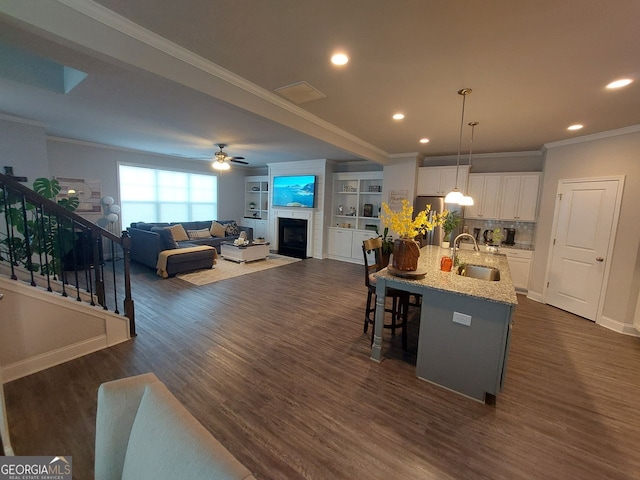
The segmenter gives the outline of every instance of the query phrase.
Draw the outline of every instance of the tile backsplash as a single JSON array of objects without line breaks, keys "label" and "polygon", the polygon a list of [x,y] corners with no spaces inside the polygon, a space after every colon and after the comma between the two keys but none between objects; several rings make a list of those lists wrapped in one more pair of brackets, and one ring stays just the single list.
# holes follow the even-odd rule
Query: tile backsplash
[{"label": "tile backsplash", "polygon": [[473,235],[474,228],[480,228],[480,233],[479,242],[483,242],[482,233],[488,229],[493,230],[496,228],[514,228],[516,231],[515,240],[516,244],[527,245],[533,245],[535,237],[535,230],[536,224],[532,222],[520,222],[492,220],[465,219],[463,223],[463,227],[468,227],[468,232]]}]

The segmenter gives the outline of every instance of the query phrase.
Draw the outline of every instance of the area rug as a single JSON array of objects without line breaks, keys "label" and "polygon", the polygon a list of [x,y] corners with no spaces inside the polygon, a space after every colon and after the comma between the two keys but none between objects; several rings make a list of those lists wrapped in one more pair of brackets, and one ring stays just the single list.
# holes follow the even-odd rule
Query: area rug
[{"label": "area rug", "polygon": [[235,277],[286,265],[300,261],[299,259],[271,253],[268,259],[245,263],[244,264],[226,260],[220,257],[212,269],[201,270],[189,273],[176,275],[176,277],[186,281],[192,284],[200,286]]}]

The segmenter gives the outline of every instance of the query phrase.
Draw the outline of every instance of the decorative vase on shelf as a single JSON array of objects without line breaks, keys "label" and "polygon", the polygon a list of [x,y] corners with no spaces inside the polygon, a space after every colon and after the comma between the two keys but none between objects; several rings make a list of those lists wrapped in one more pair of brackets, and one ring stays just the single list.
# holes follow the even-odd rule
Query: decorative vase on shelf
[{"label": "decorative vase on shelf", "polygon": [[405,238],[395,239],[394,242],[393,256],[392,264],[395,269],[402,271],[413,271],[417,270],[418,263],[418,259],[420,255],[420,248],[418,243],[413,239]]}]

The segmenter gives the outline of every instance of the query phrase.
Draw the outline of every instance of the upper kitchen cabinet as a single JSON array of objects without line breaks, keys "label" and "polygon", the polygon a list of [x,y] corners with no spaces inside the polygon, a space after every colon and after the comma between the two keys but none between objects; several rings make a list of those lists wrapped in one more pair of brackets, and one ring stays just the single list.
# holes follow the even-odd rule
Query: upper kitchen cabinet
[{"label": "upper kitchen cabinet", "polygon": [[474,200],[474,205],[465,207],[465,218],[490,219],[497,219],[499,214],[500,206],[500,198],[502,174],[469,174],[469,194]]},{"label": "upper kitchen cabinet", "polygon": [[537,173],[505,175],[502,178],[502,191],[500,205],[500,212],[499,219],[504,220],[529,221],[534,222],[536,218],[539,185],[541,175]]},{"label": "upper kitchen cabinet", "polygon": [[[453,166],[451,167],[447,166],[445,167],[420,167],[418,172],[417,193],[418,196],[444,196],[456,187],[456,173],[457,167]],[[467,181],[469,170],[469,166],[460,166],[457,177],[457,187],[462,192],[466,192]]]}]

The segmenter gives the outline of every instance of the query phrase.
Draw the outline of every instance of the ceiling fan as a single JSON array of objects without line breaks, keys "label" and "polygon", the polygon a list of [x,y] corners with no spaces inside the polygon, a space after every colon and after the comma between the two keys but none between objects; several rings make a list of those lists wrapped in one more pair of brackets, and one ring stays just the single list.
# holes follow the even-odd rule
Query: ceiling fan
[{"label": "ceiling fan", "polygon": [[214,153],[214,157],[212,167],[217,170],[227,170],[231,167],[228,162],[230,162],[248,165],[248,162],[244,161],[244,157],[236,157],[228,156],[226,152],[222,150],[228,146],[225,144],[220,143],[215,145],[219,148],[219,151]]}]

